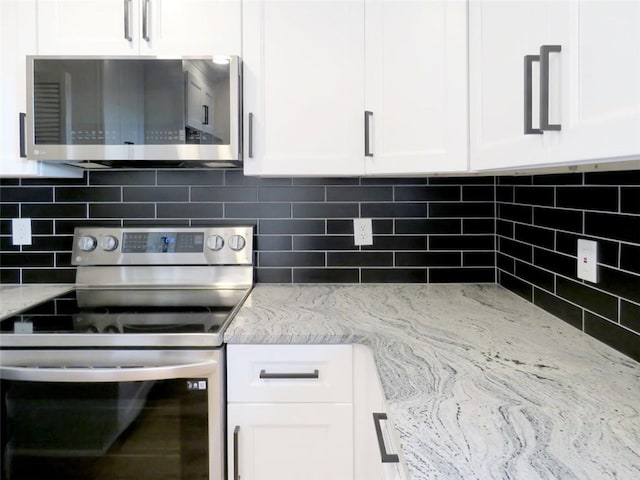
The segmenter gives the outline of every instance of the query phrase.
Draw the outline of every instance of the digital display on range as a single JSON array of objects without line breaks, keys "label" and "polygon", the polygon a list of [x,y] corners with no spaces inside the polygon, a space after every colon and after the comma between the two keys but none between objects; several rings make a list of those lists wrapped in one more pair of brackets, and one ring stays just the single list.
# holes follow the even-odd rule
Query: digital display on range
[{"label": "digital display on range", "polygon": [[203,252],[204,244],[204,232],[127,232],[123,234],[123,240],[122,253],[198,253]]}]

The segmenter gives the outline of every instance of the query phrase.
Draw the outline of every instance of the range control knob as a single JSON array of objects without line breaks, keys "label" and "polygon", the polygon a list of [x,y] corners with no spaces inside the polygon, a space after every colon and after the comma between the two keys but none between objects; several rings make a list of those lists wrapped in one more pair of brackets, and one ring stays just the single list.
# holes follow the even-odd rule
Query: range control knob
[{"label": "range control knob", "polygon": [[230,237],[228,242],[231,249],[235,251],[239,251],[241,250],[245,247],[246,243],[245,238],[240,235],[232,235],[234,236]]},{"label": "range control knob", "polygon": [[97,239],[93,236],[89,235],[85,235],[80,238],[78,244],[79,248],[83,251],[87,251],[87,252],[95,250],[97,246]]},{"label": "range control knob", "polygon": [[102,239],[101,244],[101,248],[106,251],[111,251],[115,250],[118,246],[118,240],[115,236],[109,235],[107,235]]},{"label": "range control knob", "polygon": [[221,236],[217,235],[212,235],[214,236],[210,236],[207,240],[207,246],[210,250],[217,251],[221,250],[223,248],[224,244],[224,240]]}]

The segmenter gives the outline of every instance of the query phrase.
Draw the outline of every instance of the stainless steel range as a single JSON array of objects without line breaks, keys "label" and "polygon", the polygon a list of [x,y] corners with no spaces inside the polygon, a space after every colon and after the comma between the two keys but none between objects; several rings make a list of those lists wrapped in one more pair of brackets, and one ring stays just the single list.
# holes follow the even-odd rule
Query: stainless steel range
[{"label": "stainless steel range", "polygon": [[75,230],[72,260],[77,267],[75,291],[51,300],[0,322],[0,370],[2,406],[2,480],[29,479],[142,479],[146,478],[222,480],[225,476],[224,417],[224,330],[253,287],[253,227],[247,226],[191,228],[79,228]]}]

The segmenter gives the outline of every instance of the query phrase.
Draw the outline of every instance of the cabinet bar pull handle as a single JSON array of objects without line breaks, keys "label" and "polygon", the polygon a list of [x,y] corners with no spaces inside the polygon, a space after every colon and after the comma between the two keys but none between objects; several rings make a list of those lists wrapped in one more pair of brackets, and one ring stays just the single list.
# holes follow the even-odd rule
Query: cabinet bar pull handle
[{"label": "cabinet bar pull handle", "polygon": [[249,158],[253,158],[253,124],[254,114],[250,112],[248,116],[248,156]]},{"label": "cabinet bar pull handle", "polygon": [[561,131],[561,124],[549,124],[549,54],[552,52],[557,53],[561,52],[561,45],[543,45],[540,49],[540,95],[540,129],[543,131]]},{"label": "cabinet bar pull handle", "polygon": [[533,103],[532,66],[533,62],[540,62],[540,55],[526,55],[524,58],[524,135],[535,134],[543,134],[543,131],[539,129],[534,129],[532,125],[532,109]]},{"label": "cabinet bar pull handle", "polygon": [[25,129],[26,113],[19,113],[19,140],[20,158],[27,158],[26,151],[26,140]]},{"label": "cabinet bar pull handle", "polygon": [[131,0],[124,0],[124,36],[126,40],[130,42],[133,40],[131,32]]},{"label": "cabinet bar pull handle", "polygon": [[364,148],[365,152],[365,156],[369,157],[373,157],[374,155],[370,148],[370,120],[373,115],[373,111],[364,111],[364,119],[365,135],[364,140],[365,146]]},{"label": "cabinet bar pull handle", "polygon": [[263,369],[260,371],[259,378],[262,379],[319,379],[319,370],[317,369],[310,373],[270,373]]},{"label": "cabinet bar pull handle", "polygon": [[202,105],[203,109],[203,125],[208,125],[209,123],[209,107],[206,105]]},{"label": "cabinet bar pull handle", "polygon": [[382,463],[399,463],[399,456],[396,454],[390,454],[387,452],[382,433],[381,420],[387,420],[387,413],[377,413],[373,412],[373,419],[378,443],[381,455],[381,459]]},{"label": "cabinet bar pull handle", "polygon": [[233,454],[234,480],[239,480],[240,478],[238,469],[239,465],[239,454],[238,437],[240,429],[240,426],[235,426],[233,436]]},{"label": "cabinet bar pull handle", "polygon": [[150,42],[149,27],[149,12],[150,0],[144,0],[143,11],[143,39],[148,42]]}]

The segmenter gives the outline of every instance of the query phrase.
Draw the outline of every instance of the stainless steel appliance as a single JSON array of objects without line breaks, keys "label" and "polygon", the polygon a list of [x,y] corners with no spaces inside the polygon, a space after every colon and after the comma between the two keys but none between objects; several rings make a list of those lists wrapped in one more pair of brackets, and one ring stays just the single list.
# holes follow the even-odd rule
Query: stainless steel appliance
[{"label": "stainless steel appliance", "polygon": [[240,124],[241,72],[239,58],[235,56],[191,57],[172,59],[149,57],[27,56],[27,95],[26,138],[22,138],[23,156],[35,160],[68,163],[87,168],[103,168],[107,166],[235,166],[240,164]]},{"label": "stainless steel appliance", "polygon": [[190,228],[79,228],[75,230],[72,260],[77,267],[76,288],[71,292],[0,321],[0,371],[2,480],[31,479],[125,480],[150,478],[223,480],[225,476],[225,367],[224,330],[248,295],[253,285],[253,227],[247,226]]}]

